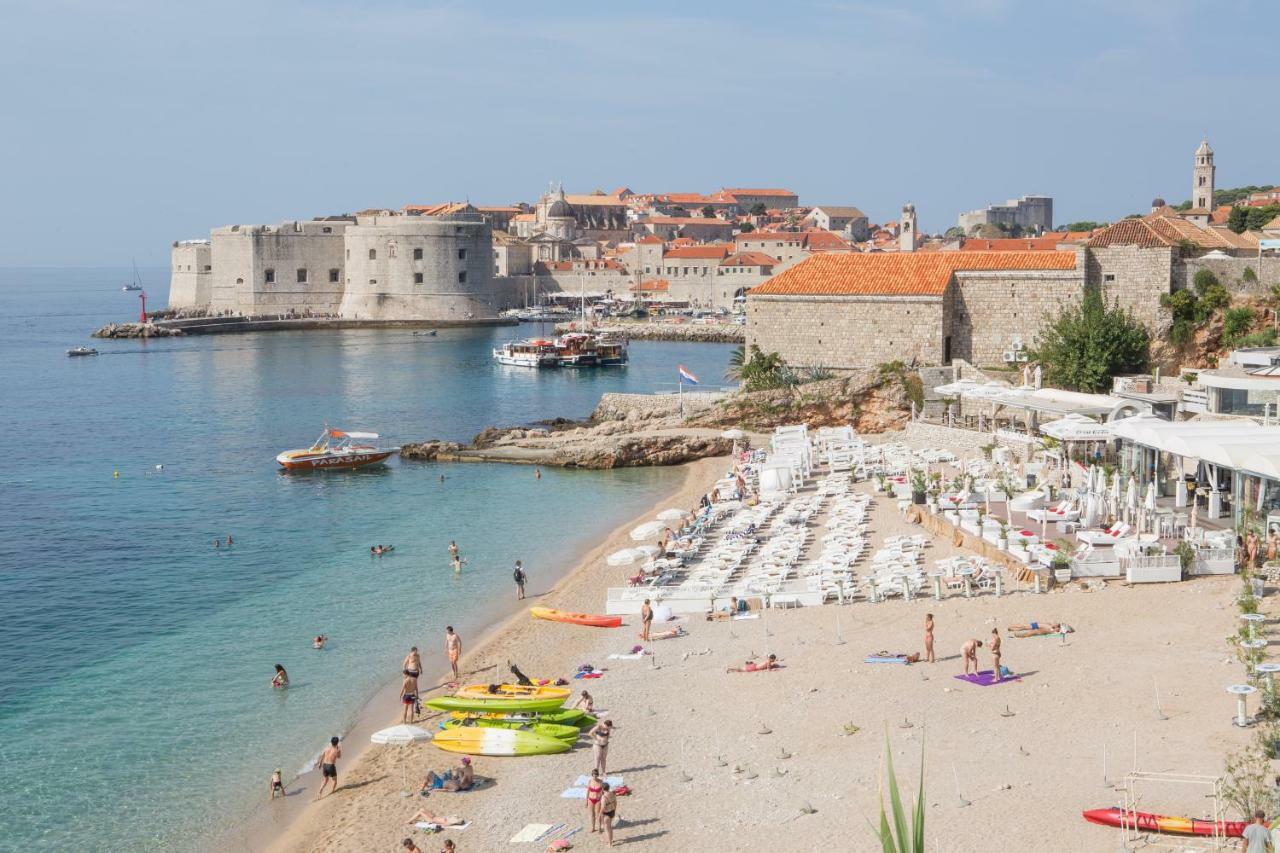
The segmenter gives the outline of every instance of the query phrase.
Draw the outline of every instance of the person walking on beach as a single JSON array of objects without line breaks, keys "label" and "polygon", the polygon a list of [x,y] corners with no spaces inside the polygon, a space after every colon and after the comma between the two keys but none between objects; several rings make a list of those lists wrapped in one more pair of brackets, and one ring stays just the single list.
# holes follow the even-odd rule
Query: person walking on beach
[{"label": "person walking on beach", "polygon": [[330,741],[330,745],[324,750],[320,759],[320,767],[323,777],[321,786],[315,799],[320,799],[324,794],[326,786],[332,782],[332,788],[330,793],[336,792],[338,785],[338,777],[336,763],[342,754],[339,745],[340,740],[339,736],[333,736]]},{"label": "person walking on beach", "polygon": [[990,651],[993,661],[993,680],[997,681],[1001,681],[1001,639],[997,627],[993,627],[990,638]]},{"label": "person walking on beach", "polygon": [[278,792],[281,797],[286,796],[282,780],[282,772],[280,768],[276,768],[272,773],[269,784],[270,799],[274,800]]},{"label": "person walking on beach", "polygon": [[456,682],[459,678],[458,663],[462,648],[460,637],[454,631],[453,626],[447,626],[446,631],[446,651],[450,664],[453,678]]},{"label": "person walking on beach", "polygon": [[592,834],[597,832],[599,823],[599,810],[598,806],[603,792],[603,784],[598,769],[593,769],[586,790],[587,809],[590,817]]},{"label": "person walking on beach", "polygon": [[589,735],[592,739],[595,768],[603,778],[607,774],[607,757],[610,737],[613,729],[612,720],[606,719],[601,721],[589,731]]},{"label": "person walking on beach", "polygon": [[418,699],[417,678],[406,674],[402,682],[401,695],[402,709],[402,723],[411,723],[414,719],[414,714]]},{"label": "person walking on beach", "polygon": [[517,600],[525,600],[525,587],[527,580],[527,575],[522,565],[522,561],[516,560],[513,576],[517,591]]},{"label": "person walking on beach", "polygon": [[1270,853],[1273,849],[1271,842],[1271,834],[1265,824],[1265,813],[1261,810],[1256,810],[1253,816],[1253,821],[1243,830],[1240,850],[1244,853]]},{"label": "person walking on beach", "polygon": [[650,632],[654,614],[650,603],[650,599],[646,598],[641,609],[642,628],[641,639],[647,643],[650,638]]},{"label": "person walking on beach", "polygon": [[976,655],[976,650],[983,645],[981,641],[974,639],[970,639],[963,644],[962,649],[962,654],[964,662],[964,674],[968,675],[971,662],[975,675],[979,670],[979,666]]},{"label": "person walking on beach", "polygon": [[931,663],[936,662],[934,651],[934,618],[932,613],[927,613],[925,621],[925,632],[924,636],[925,654],[926,661]]},{"label": "person walking on beach", "polygon": [[617,806],[617,797],[607,781],[602,783],[603,792],[599,806],[600,822],[601,829],[605,834],[605,839],[608,846],[613,847],[613,824],[616,816]]}]

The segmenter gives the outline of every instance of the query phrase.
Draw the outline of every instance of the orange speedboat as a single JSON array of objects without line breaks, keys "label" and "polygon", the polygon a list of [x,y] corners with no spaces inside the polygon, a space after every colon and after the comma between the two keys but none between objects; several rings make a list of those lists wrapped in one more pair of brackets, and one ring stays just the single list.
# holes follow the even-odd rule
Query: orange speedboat
[{"label": "orange speedboat", "polygon": [[285,470],[307,470],[360,467],[381,462],[395,452],[395,448],[381,448],[364,442],[379,439],[378,433],[342,431],[326,427],[325,431],[310,448],[284,451],[275,458]]}]

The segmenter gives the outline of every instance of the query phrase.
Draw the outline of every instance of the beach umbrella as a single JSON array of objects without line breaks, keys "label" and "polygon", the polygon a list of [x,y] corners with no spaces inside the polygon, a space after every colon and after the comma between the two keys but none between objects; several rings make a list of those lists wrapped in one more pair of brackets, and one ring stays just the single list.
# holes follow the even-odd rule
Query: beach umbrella
[{"label": "beach umbrella", "polygon": [[632,530],[630,534],[632,540],[639,541],[655,538],[664,530],[666,526],[663,522],[657,521],[652,521],[640,525]]},{"label": "beach umbrella", "polygon": [[661,553],[661,549],[655,545],[638,545],[633,550],[637,552],[640,556],[648,558],[654,557]]},{"label": "beach umbrella", "polygon": [[624,566],[629,565],[644,555],[639,550],[632,548],[620,550],[609,555],[606,561],[609,566]]},{"label": "beach umbrella", "polygon": [[1125,519],[1126,523],[1132,523],[1134,515],[1138,505],[1138,489],[1136,479],[1131,475],[1129,482],[1125,499]]},{"label": "beach umbrella", "polygon": [[668,508],[658,513],[656,518],[661,521],[679,521],[684,519],[691,514],[685,510],[677,508]]},{"label": "beach umbrella", "polygon": [[1121,496],[1120,474],[1118,470],[1113,472],[1110,493],[1109,508],[1111,513],[1118,517],[1120,512]]},{"label": "beach umbrella", "polygon": [[721,433],[721,437],[728,439],[734,442],[732,450],[733,455],[736,456],[738,451],[738,442],[746,438],[746,434],[743,430],[736,428],[732,428]]},{"label": "beach umbrella", "polygon": [[[405,747],[415,743],[432,741],[432,733],[417,726],[402,724],[374,732],[371,736],[371,743],[388,746]],[[409,796],[403,763],[402,764],[402,787],[401,796]]]},{"label": "beach umbrella", "polygon": [[1082,499],[1082,504],[1081,525],[1086,528],[1093,527],[1096,521],[1098,503],[1095,495],[1091,492],[1085,494]]}]

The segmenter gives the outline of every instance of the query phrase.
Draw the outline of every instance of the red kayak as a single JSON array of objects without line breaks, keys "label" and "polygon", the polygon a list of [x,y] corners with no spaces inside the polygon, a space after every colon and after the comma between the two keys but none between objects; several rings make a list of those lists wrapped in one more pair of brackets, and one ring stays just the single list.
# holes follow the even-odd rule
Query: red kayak
[{"label": "red kayak", "polygon": [[[1113,827],[1132,826],[1142,831],[1185,835],[1212,836],[1216,833],[1214,821],[1181,817],[1172,817],[1140,812],[1126,812],[1116,807],[1083,811],[1082,816],[1089,822],[1100,825]],[[1216,825],[1217,836],[1234,837],[1242,837],[1248,822],[1230,821],[1219,821]]]},{"label": "red kayak", "polygon": [[530,613],[535,618],[540,619],[594,627],[611,628],[621,627],[622,621],[621,616],[613,616],[566,612],[544,607],[532,607]]}]

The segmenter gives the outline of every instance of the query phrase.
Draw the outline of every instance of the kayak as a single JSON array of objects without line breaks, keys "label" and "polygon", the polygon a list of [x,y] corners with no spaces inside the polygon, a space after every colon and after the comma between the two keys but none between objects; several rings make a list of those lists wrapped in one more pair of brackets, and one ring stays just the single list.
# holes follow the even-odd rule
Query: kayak
[{"label": "kayak", "polygon": [[[517,713],[483,713],[453,712],[452,717],[459,720],[472,719],[490,719],[529,723],[548,723],[552,724],[576,726],[595,725],[595,720],[580,709],[560,709],[552,712],[527,714]],[[591,722],[587,723],[588,718]]]},{"label": "kayak", "polygon": [[621,627],[622,623],[621,616],[596,615],[580,613],[573,613],[542,607],[533,607],[530,611],[533,618],[594,627],[611,628]]},{"label": "kayak", "polygon": [[[1085,811],[1081,814],[1085,820],[1095,824],[1114,827],[1131,826],[1143,831],[1186,835],[1211,836],[1215,835],[1215,823],[1209,820],[1181,817],[1171,817],[1142,812],[1126,812],[1116,807]],[[1216,827],[1217,836],[1241,838],[1248,823],[1236,821],[1218,821]]]},{"label": "kayak", "polygon": [[555,754],[569,751],[573,745],[566,741],[526,731],[475,727],[449,728],[436,733],[432,744],[444,750],[471,755],[492,756],[515,756]]},{"label": "kayak", "polygon": [[454,694],[455,698],[482,699],[557,699],[562,703],[570,697],[572,691],[568,688],[549,685],[541,686],[526,686],[511,684],[500,684],[496,685],[478,684],[461,687]]},{"label": "kayak", "polygon": [[440,724],[445,729],[474,727],[526,731],[575,743],[582,732],[577,726],[526,721],[479,718],[473,718],[448,720]]},{"label": "kayak", "polygon": [[564,702],[564,698],[513,698],[497,697],[489,699],[449,696],[433,698],[423,703],[434,710],[456,712],[489,713],[541,713],[558,711]]}]

